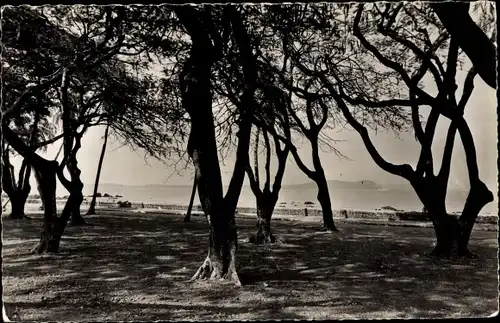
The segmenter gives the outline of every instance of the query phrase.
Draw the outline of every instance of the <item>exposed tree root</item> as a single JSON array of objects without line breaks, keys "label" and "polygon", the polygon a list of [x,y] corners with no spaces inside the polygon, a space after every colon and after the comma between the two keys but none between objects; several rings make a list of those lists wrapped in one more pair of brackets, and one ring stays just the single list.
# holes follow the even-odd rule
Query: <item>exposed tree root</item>
[{"label": "exposed tree root", "polygon": [[191,281],[206,279],[213,280],[226,280],[232,282],[237,286],[241,286],[242,285],[237,273],[233,265],[230,265],[226,273],[222,273],[222,264],[217,264],[208,257],[207,257],[204,262],[190,280]]},{"label": "exposed tree root", "polygon": [[43,244],[39,244],[29,251],[31,252],[29,253],[35,254],[54,253],[58,253],[58,247],[50,247]]},{"label": "exposed tree root", "polygon": [[29,251],[29,252],[33,254],[54,253],[58,253],[59,251],[59,241],[55,240],[56,239],[51,239],[46,235],[42,236],[42,237],[37,245]]},{"label": "exposed tree root", "polygon": [[39,242],[36,246],[31,249],[30,249],[29,253],[32,254],[41,254],[46,250],[46,246],[44,244],[40,243]]},{"label": "exposed tree root", "polygon": [[319,231],[328,233],[339,232],[339,231],[335,226],[331,227],[323,226],[317,231]]}]

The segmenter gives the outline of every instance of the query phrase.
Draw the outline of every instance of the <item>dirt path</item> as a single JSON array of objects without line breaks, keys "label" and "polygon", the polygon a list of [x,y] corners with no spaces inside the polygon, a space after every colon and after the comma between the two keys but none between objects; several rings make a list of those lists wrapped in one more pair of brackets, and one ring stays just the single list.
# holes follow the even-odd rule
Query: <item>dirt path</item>
[{"label": "dirt path", "polygon": [[245,286],[240,288],[220,283],[187,282],[203,260],[206,252],[207,235],[204,217],[194,217],[191,223],[182,223],[182,216],[163,214],[141,214],[113,212],[103,212],[99,216],[86,217],[92,226],[68,227],[58,255],[34,256],[26,252],[37,242],[41,220],[37,217],[30,221],[3,221],[3,293],[10,319],[41,321],[170,320],[230,320],[450,317],[488,316],[497,310],[497,232],[478,230],[472,233],[471,249],[481,255],[476,261],[438,262],[425,256],[433,241],[433,229],[413,227],[386,227],[344,223],[338,225],[342,231],[336,234],[315,233],[316,223],[274,221],[274,229],[284,244],[268,247],[257,247],[244,241],[255,229],[255,221],[251,219],[237,219],[240,242],[238,256],[241,279]]}]

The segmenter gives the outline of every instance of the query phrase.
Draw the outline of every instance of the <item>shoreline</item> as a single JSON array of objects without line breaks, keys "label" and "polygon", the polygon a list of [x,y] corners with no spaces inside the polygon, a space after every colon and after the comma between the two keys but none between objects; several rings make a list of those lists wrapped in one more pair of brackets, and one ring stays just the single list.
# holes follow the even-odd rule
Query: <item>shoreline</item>
[{"label": "shoreline", "polygon": [[[401,210],[383,210],[379,209],[370,211],[364,210],[348,209],[333,209],[333,215],[334,219],[339,220],[343,219],[348,220],[364,220],[382,222],[425,222],[430,223],[431,221],[429,214],[419,211]],[[188,207],[187,205],[167,203],[147,203],[130,201],[130,207],[121,207],[117,205],[119,199],[103,198],[97,201],[96,208],[101,209],[112,209],[145,213],[157,212],[162,213],[168,213],[185,214]],[[273,215],[294,219],[301,218],[316,218],[322,216],[322,210],[314,205],[305,205],[301,207],[296,207],[280,204],[275,207]],[[498,215],[488,214],[479,214],[475,223],[494,224],[498,224]],[[257,211],[255,207],[237,207],[236,216],[243,215],[256,215]],[[26,213],[30,215],[30,208],[41,205],[40,199],[28,199],[26,203],[27,208]],[[193,205],[193,215],[203,214],[202,209],[200,205]],[[64,199],[59,199],[55,201],[57,205],[62,205],[67,201]],[[82,203],[82,208],[87,208],[90,203],[88,200]],[[449,213],[453,216],[460,216],[456,213]],[[10,203],[6,210],[10,210]]]}]

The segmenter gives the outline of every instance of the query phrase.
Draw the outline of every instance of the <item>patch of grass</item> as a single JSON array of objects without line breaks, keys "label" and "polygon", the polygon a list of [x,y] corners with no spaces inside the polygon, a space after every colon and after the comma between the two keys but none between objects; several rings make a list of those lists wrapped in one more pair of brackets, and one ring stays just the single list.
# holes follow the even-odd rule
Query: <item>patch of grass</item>
[{"label": "patch of grass", "polygon": [[17,319],[38,321],[175,320],[254,320],[287,319],[463,317],[488,315],[497,310],[497,232],[473,231],[470,249],[481,256],[475,260],[439,261],[426,257],[434,241],[432,229],[411,227],[386,227],[339,223],[340,233],[330,234],[316,232],[318,222],[273,221],[273,233],[282,239],[282,244],[258,246],[245,242],[245,237],[255,232],[255,219],[237,218],[239,241],[238,262],[243,288],[223,283],[209,283],[205,281],[188,282],[206,256],[208,238],[206,218],[194,216],[188,224],[182,221],[183,216],[164,214],[139,214],[123,211],[101,211],[99,216],[85,216],[91,226],[75,227],[69,226],[62,240],[61,253],[57,255],[31,255],[26,252],[37,242],[41,225],[41,215],[34,215],[32,221],[4,221],[3,226],[3,277],[4,299],[8,312],[17,314]]}]

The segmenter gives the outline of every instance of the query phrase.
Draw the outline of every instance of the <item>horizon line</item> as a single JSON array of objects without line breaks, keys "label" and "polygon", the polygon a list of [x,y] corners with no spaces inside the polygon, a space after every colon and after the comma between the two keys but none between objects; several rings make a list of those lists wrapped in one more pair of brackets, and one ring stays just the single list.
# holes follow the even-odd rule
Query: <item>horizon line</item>
[{"label": "horizon line", "polygon": [[[381,184],[373,180],[345,180],[331,179],[327,179],[328,182],[332,182],[357,183],[364,182],[364,181],[373,183],[379,186],[383,189],[398,186],[396,187],[408,186],[408,188],[411,188],[411,184],[406,182],[396,183],[391,183]],[[102,185],[126,186],[131,187],[141,187],[154,186],[177,187],[192,187],[192,184],[170,184],[166,183],[160,184],[156,183],[144,184],[130,184],[108,183],[100,183],[99,186]],[[282,187],[289,187],[293,186],[310,185],[316,183],[313,181],[299,183],[282,185]],[[463,191],[467,191],[469,189],[467,188],[450,185],[450,189]],[[87,186],[93,186],[95,183],[89,184],[84,185]],[[227,187],[230,185],[223,183],[223,187]],[[251,186],[248,184],[243,184],[243,187]]]}]

